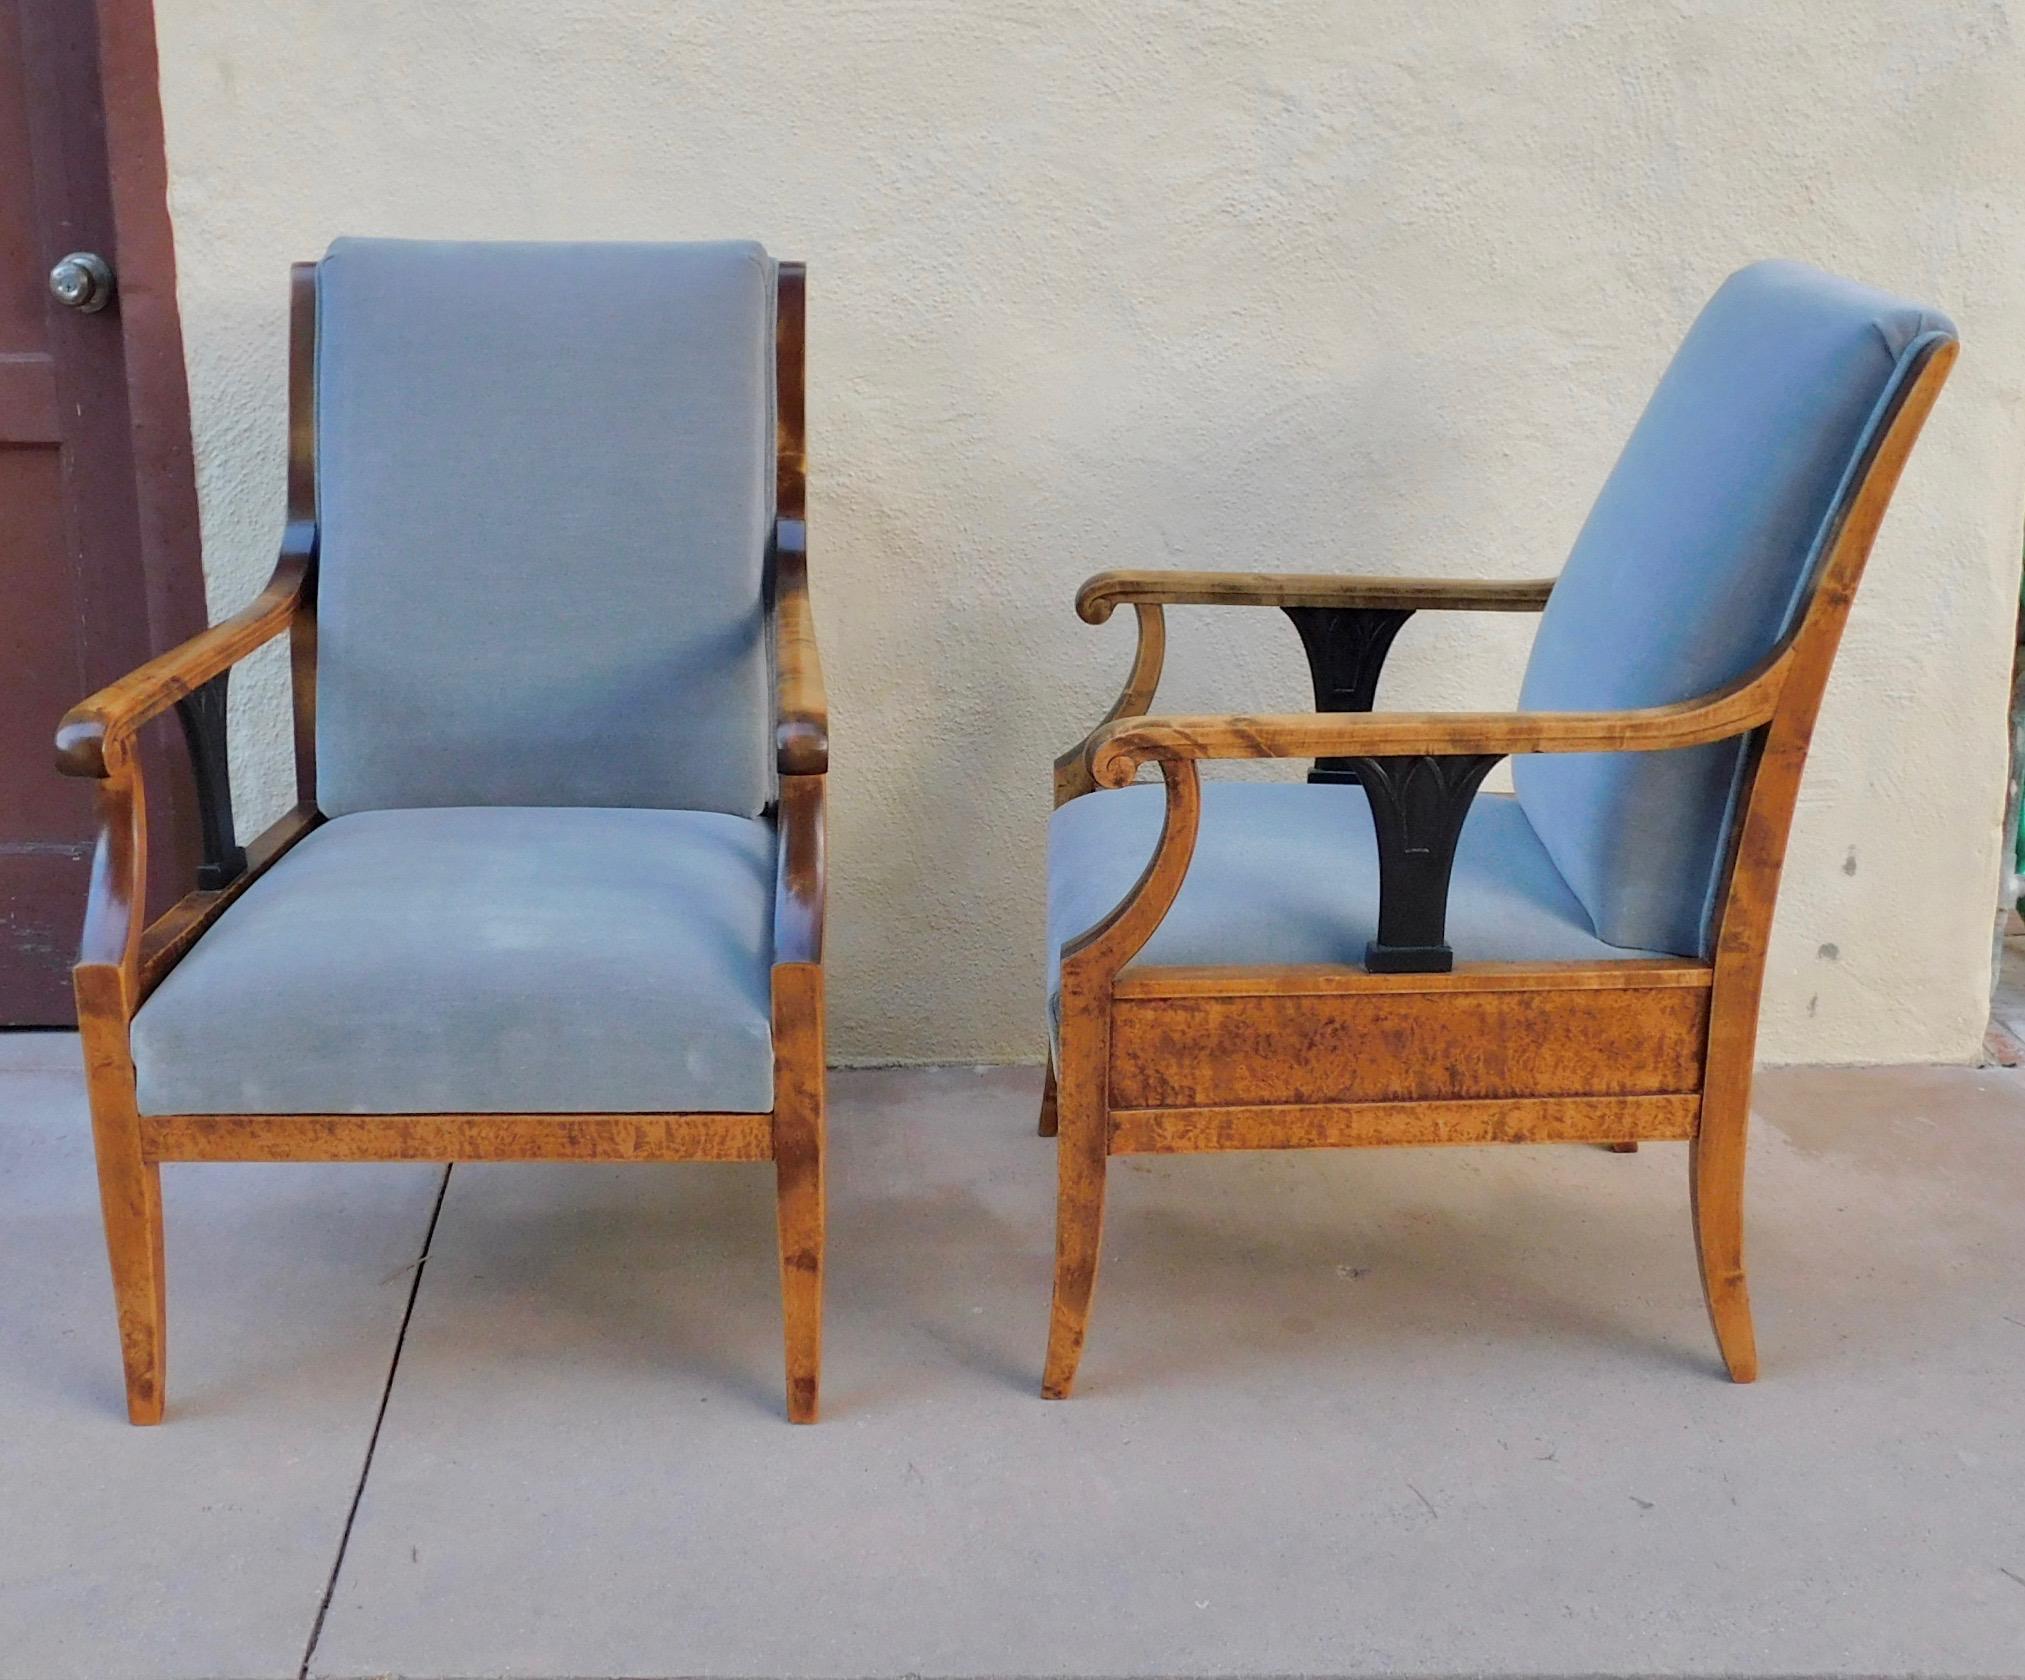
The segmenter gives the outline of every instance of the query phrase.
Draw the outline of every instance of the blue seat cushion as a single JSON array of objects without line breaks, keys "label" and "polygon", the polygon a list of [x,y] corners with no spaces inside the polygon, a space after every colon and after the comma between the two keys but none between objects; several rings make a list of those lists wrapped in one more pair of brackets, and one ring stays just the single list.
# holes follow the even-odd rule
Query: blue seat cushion
[{"label": "blue seat cushion", "polygon": [[[1701,312],[1664,375],[1588,517],[1541,618],[1520,700],[1522,710],[1619,710],[1688,701],[1746,675],[1792,627],[1841,505],[1923,349],[1954,330],[1942,314],[1797,263],[1765,261],[1732,275]],[[1742,739],[1669,752],[1519,756],[1513,782],[1538,835],[1605,940],[1705,956],[1712,946],[1712,911],[1747,757]]]},{"label": "blue seat cushion", "polygon": [[[1176,965],[1361,964],[1378,922],[1377,852],[1368,803],[1357,785],[1205,781],[1201,823],[1190,867],[1174,905],[1134,962]],[[1448,934],[1458,962],[1609,960],[1660,954],[1619,948],[1600,941],[1512,796],[1480,793],[1471,808],[1458,844],[1449,900]],[[1050,997],[1057,991],[1061,946],[1105,916],[1130,890],[1155,849],[1163,818],[1165,789],[1153,783],[1085,795],[1058,808],[1050,826],[1048,914]]]},{"label": "blue seat cushion", "polygon": [[768,822],[699,811],[489,807],[370,812],[337,817],[305,837],[223,913],[145,1002],[131,1025],[140,1110],[144,1113],[769,1112],[773,1103],[770,980],[775,840]]},{"label": "blue seat cushion", "polygon": [[525,244],[340,239],[319,266],[316,388],[319,534],[317,800],[327,814],[400,807],[491,805],[658,807],[757,816],[771,796],[770,711],[762,584],[774,495],[774,266],[757,244]]}]

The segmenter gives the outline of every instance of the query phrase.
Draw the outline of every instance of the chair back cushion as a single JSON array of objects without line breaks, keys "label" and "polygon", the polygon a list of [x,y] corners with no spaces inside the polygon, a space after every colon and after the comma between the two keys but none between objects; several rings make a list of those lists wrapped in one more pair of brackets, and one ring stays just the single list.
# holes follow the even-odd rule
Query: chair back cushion
[{"label": "chair back cushion", "polygon": [[[1703,310],[1660,382],[1593,508],[1544,611],[1520,698],[1524,710],[1614,710],[1686,701],[1739,678],[1775,649],[1804,607],[1811,575],[1876,433],[1926,341],[1954,330],[1941,315],[1793,262],[1763,262],[1732,275]],[[1514,760],[1514,784],[1530,823],[1607,943],[1706,956],[1727,838],[1740,794],[1748,744],[1743,739],[1673,752],[1523,756]]]},{"label": "chair back cushion", "polygon": [[762,597],[774,475],[774,269],[757,244],[501,244],[339,239],[319,266],[316,388],[319,537],[317,794],[328,815],[372,809],[486,805],[685,808],[755,816],[770,797],[768,684]]}]

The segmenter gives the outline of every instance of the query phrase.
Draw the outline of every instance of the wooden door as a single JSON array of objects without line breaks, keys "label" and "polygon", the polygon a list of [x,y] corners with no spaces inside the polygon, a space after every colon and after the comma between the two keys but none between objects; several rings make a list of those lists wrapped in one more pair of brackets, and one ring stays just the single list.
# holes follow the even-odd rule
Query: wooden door
[{"label": "wooden door", "polygon": [[[68,1024],[72,1017],[68,971],[76,948],[94,825],[91,788],[54,773],[51,740],[59,716],[90,691],[203,626],[203,601],[181,335],[176,315],[151,0],[0,0],[0,1026]],[[194,853],[194,799],[180,748],[161,739],[148,745],[152,820],[168,849],[149,896],[156,904],[186,888]],[[108,301],[98,308],[72,284],[68,305],[52,290],[52,268],[74,252],[101,257],[113,277]]]}]

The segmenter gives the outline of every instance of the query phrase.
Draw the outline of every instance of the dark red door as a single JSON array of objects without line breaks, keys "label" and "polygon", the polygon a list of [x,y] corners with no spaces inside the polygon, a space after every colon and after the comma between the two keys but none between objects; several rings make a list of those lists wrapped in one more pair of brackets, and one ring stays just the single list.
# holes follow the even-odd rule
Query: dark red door
[{"label": "dark red door", "polygon": [[[51,763],[54,726],[66,708],[152,653],[201,627],[203,614],[185,384],[166,208],[151,7],[146,0],[0,0],[0,1025],[65,1025],[72,1017],[69,980],[95,823],[91,787],[57,776]],[[157,903],[188,886],[194,809],[186,772],[159,742],[148,755],[151,827],[161,848],[149,898]],[[91,287],[93,262],[75,263],[53,288],[52,269],[74,253],[102,261],[111,286]]]}]

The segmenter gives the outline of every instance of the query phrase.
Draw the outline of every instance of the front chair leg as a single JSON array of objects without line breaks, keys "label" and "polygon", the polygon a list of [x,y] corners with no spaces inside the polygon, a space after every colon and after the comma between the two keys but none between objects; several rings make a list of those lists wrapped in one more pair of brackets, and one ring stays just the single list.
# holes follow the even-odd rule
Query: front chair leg
[{"label": "front chair leg", "polygon": [[801,965],[776,969],[775,1029],[777,1050],[774,1128],[779,1246],[783,1304],[787,1416],[794,1423],[813,1423],[819,1415],[823,1280],[825,1249],[825,1092],[822,982],[820,969]]},{"label": "front chair leg", "polygon": [[129,1418],[134,1425],[158,1425],[165,1409],[166,1285],[163,1218],[159,1165],[141,1158],[138,1121],[131,1115],[103,1115],[94,1110],[93,1123],[104,1225],[111,1267]]},{"label": "front chair leg", "polygon": [[81,962],[73,972],[106,1240],[111,1269],[130,1422],[137,1425],[158,1425],[165,1409],[166,1275],[159,1165],[145,1157],[132,1065],[124,1025],[127,1015],[123,980],[116,966]]},{"label": "front chair leg", "polygon": [[1084,1346],[1099,1257],[1108,1153],[1104,1107],[1087,1082],[1071,1078],[1056,1089],[1059,1133],[1057,1232],[1050,1329],[1042,1389],[1045,1398],[1062,1399],[1070,1394]]},{"label": "front chair leg", "polygon": [[1739,1103],[1727,1103],[1705,1096],[1702,1118],[1690,1146],[1690,1195],[1698,1259],[1705,1300],[1719,1349],[1731,1379],[1742,1384],[1756,1380],[1758,1363],[1743,1255],[1742,1212],[1748,1109],[1748,1095]]}]

